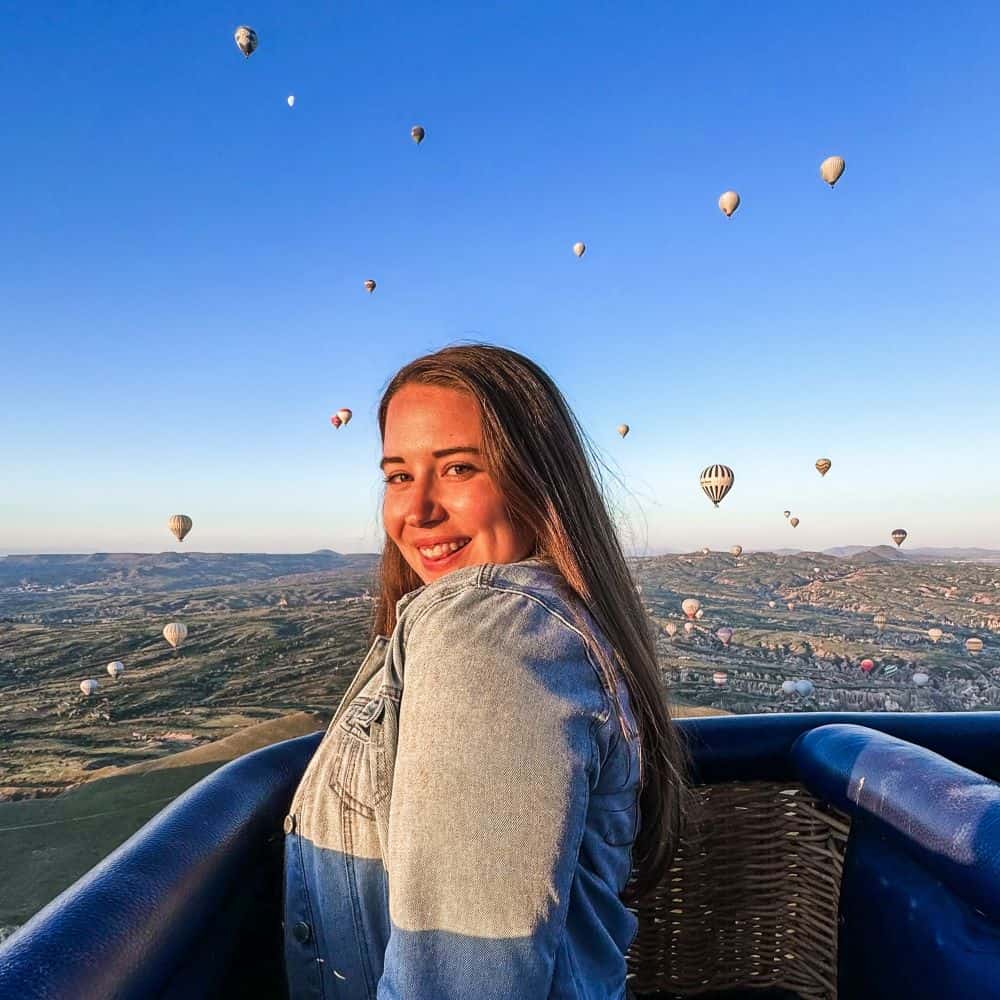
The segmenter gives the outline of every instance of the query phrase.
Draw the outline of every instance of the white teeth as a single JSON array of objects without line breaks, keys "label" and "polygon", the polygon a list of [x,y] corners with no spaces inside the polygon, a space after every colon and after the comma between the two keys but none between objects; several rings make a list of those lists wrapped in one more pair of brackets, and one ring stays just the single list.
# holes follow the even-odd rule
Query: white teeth
[{"label": "white teeth", "polygon": [[436,545],[429,548],[422,547],[418,549],[425,558],[432,559],[440,558],[445,555],[456,551],[466,545],[468,540],[461,542],[454,542]]}]

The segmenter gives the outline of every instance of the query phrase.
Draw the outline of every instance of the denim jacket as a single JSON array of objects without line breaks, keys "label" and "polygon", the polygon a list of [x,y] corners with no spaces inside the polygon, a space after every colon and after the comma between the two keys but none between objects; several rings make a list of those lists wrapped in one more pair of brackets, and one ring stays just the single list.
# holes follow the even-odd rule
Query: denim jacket
[{"label": "denim jacket", "polygon": [[624,683],[618,679],[618,694],[629,728],[625,739],[600,674],[583,641],[579,622],[608,650],[592,619],[552,565],[535,558],[516,563],[464,567],[402,597],[392,636],[378,636],[344,697],[294,796],[285,824],[285,960],[291,1000],[618,1000],[625,996],[626,955],[637,929],[637,919],[619,898],[631,871],[632,847],[638,829],[640,764],[635,722]]}]

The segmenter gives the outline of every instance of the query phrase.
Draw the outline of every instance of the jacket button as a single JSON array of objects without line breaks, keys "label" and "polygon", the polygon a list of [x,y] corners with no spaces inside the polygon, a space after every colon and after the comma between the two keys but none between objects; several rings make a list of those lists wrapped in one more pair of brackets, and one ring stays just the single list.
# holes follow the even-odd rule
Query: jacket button
[{"label": "jacket button", "polygon": [[299,942],[303,944],[307,943],[311,937],[311,927],[307,922],[301,921],[294,925],[292,932],[295,939]]},{"label": "jacket button", "polygon": [[287,835],[294,833],[296,824],[294,815],[290,814],[284,818],[283,827],[284,833]]}]

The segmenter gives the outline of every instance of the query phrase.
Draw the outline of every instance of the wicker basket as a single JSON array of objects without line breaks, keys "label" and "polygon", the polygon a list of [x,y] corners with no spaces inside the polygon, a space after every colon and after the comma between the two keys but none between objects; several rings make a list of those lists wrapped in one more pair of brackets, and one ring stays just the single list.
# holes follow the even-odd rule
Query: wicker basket
[{"label": "wicker basket", "polygon": [[839,892],[849,818],[812,797],[800,784],[735,782],[694,788],[686,829],[671,870],[656,891],[638,908],[639,929],[628,955],[629,984],[638,996],[681,997],[728,990],[779,988],[810,1000],[836,998],[837,941]]}]

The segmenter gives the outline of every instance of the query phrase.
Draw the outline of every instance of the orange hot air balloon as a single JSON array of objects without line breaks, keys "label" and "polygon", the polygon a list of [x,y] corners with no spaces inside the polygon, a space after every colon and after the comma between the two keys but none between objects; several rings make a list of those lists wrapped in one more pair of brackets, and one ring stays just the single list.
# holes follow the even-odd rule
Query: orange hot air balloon
[{"label": "orange hot air balloon", "polygon": [[843,173],[846,165],[842,157],[834,155],[828,157],[821,163],[820,170],[821,178],[832,188],[837,182]]}]

